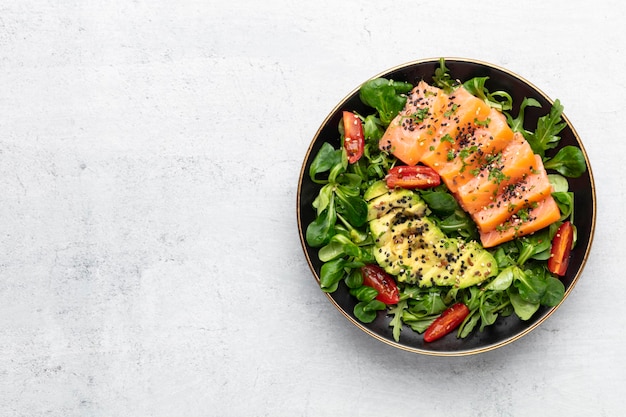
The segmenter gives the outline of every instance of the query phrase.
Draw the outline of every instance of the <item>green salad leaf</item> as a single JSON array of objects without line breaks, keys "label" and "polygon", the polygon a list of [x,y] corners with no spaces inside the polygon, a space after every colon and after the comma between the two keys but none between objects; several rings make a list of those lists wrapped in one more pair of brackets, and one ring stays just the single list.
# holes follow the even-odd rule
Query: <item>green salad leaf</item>
[{"label": "green salad leaf", "polygon": [[475,77],[463,83],[464,88],[473,95],[485,101],[490,107],[495,108],[501,111],[506,111],[512,109],[513,100],[510,94],[504,91],[497,91],[490,93],[485,86],[485,84],[490,77]]},{"label": "green salad leaf", "polygon": [[401,300],[396,305],[389,308],[388,314],[392,316],[389,326],[392,327],[392,334],[395,341],[399,342],[402,329],[404,323],[402,315],[403,315],[403,311],[407,308],[408,303],[407,299]]},{"label": "green salad leaf", "polygon": [[317,183],[324,183],[328,180],[321,180],[317,178],[318,175],[329,171],[334,167],[340,164],[342,159],[342,154],[341,150],[336,150],[329,142],[324,142],[313,160],[309,169],[309,174],[312,180]]},{"label": "green salad leaf", "polygon": [[334,204],[334,197],[331,195],[328,207],[319,214],[313,222],[309,224],[306,230],[306,240],[309,245],[313,247],[319,247],[328,243],[334,234],[334,228],[337,217]]},{"label": "green salad leaf", "polygon": [[322,266],[320,272],[320,286],[323,291],[328,292],[333,292],[337,289],[339,281],[341,280],[345,273],[345,270],[344,270],[346,262],[344,258],[340,258],[324,263]]},{"label": "green salad leaf", "polygon": [[[372,79],[361,86],[359,96],[363,104],[373,109],[372,114],[358,115],[363,123],[365,142],[363,157],[356,163],[348,164],[346,152],[341,145],[336,148],[328,142],[322,144],[309,169],[310,178],[321,187],[313,203],[317,217],[307,226],[305,239],[310,246],[318,249],[318,256],[322,263],[320,271],[320,288],[326,292],[335,292],[342,281],[356,301],[352,314],[361,322],[370,323],[384,310],[391,318],[389,323],[394,340],[398,341],[405,326],[419,333],[423,333],[448,306],[461,300],[471,310],[457,331],[457,337],[467,337],[475,330],[482,331],[502,317],[514,314],[522,320],[529,320],[541,306],[552,307],[560,304],[565,292],[564,283],[548,271],[546,261],[549,257],[552,239],[561,221],[574,220],[574,193],[570,192],[567,178],[581,176],[587,170],[585,157],[581,149],[574,146],[564,146],[554,154],[560,140],[560,133],[566,125],[562,118],[563,107],[557,99],[547,114],[539,118],[534,130],[527,129],[525,119],[526,109],[542,107],[536,99],[524,98],[515,119],[511,116],[512,98],[506,91],[491,92],[485,87],[489,77],[475,77],[462,84],[468,91],[504,113],[512,130],[521,133],[528,141],[534,152],[542,157],[546,169],[554,171],[548,175],[553,188],[552,194],[561,212],[560,221],[532,235],[521,237],[488,249],[496,261],[500,273],[479,285],[466,288],[436,287],[424,288],[399,282],[400,302],[389,306],[376,299],[378,292],[373,288],[363,285],[361,266],[377,262],[374,253],[376,235],[372,236],[368,222],[368,207],[364,193],[375,183],[382,183],[389,170],[398,162],[394,156],[380,150],[377,145],[388,125],[405,106],[407,93],[413,88],[412,84],[381,78]],[[479,239],[476,225],[444,184],[434,188],[417,191],[428,207],[427,214],[446,235],[470,241]],[[459,86],[460,82],[452,78],[442,58],[433,78],[434,85],[449,93]],[[343,139],[341,123],[338,129],[339,145]]]},{"label": "green salad leaf", "polygon": [[515,119],[508,113],[506,113],[507,121],[512,130],[519,133],[523,134],[526,138],[530,135],[529,131],[525,130],[524,125],[524,120],[526,107],[541,107],[541,105],[536,99],[532,98],[525,97],[522,102],[519,110],[518,115]]},{"label": "green salad leaf", "polygon": [[460,208],[455,198],[448,192],[441,190],[437,191],[431,190],[423,190],[419,194],[429,207],[433,213],[442,216],[449,216],[453,214]]},{"label": "green salad leaf", "polygon": [[362,102],[378,111],[380,120],[384,126],[388,126],[391,121],[404,107],[406,102],[406,98],[403,94],[408,92],[412,89],[413,85],[405,82],[399,82],[382,78],[377,78],[366,82],[362,86],[359,93]]},{"label": "green salad leaf", "polygon": [[559,150],[555,156],[543,162],[545,168],[554,170],[567,177],[578,178],[586,171],[586,162],[583,154],[580,148],[573,146],[565,146]]},{"label": "green salad leaf", "polygon": [[369,301],[362,301],[356,304],[354,308],[354,313],[357,318],[364,323],[371,323],[377,316],[377,311],[385,310],[387,306],[382,302],[378,300],[374,299]]},{"label": "green salad leaf", "polygon": [[456,82],[452,79],[450,75],[449,70],[445,64],[445,59],[440,57],[439,63],[439,67],[435,69],[435,73],[433,77],[433,84],[438,87],[444,90],[444,92],[449,93],[456,87]]},{"label": "green salad leaf", "polygon": [[548,114],[539,118],[537,124],[536,130],[532,133],[525,135],[534,153],[543,157],[547,150],[555,148],[560,140],[560,136],[557,135],[565,128],[566,124],[562,119],[563,107],[558,99],[554,101],[554,102]]}]

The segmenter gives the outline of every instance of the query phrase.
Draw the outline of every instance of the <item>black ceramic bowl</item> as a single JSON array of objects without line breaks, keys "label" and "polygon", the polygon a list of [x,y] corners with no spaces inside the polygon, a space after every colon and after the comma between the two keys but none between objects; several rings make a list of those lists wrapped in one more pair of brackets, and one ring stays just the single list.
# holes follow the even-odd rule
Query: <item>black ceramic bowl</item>
[{"label": "black ceramic bowl", "polygon": [[[561,304],[551,308],[541,307],[529,321],[522,321],[514,315],[498,319],[495,324],[486,328],[481,332],[476,330],[465,339],[457,339],[453,333],[435,342],[425,343],[422,336],[405,326],[398,343],[394,341],[389,323],[390,317],[381,311],[372,323],[365,324],[356,319],[352,313],[356,300],[342,283],[336,292],[327,295],[332,304],[353,324],[371,336],[394,347],[418,353],[440,356],[460,356],[488,351],[510,343],[529,333],[550,316]],[[299,179],[297,198],[297,217],[300,236],[305,255],[315,278],[319,282],[320,262],[317,255],[318,250],[307,245],[304,237],[307,225],[316,218],[312,204],[321,186],[312,182],[308,175],[310,164],[324,142],[329,142],[338,147],[340,139],[337,128],[344,110],[356,111],[362,114],[370,114],[372,110],[363,105],[358,97],[359,85],[331,111],[315,135],[306,154]],[[580,277],[591,247],[595,226],[596,206],[594,181],[590,165],[582,143],[574,128],[564,114],[563,118],[567,125],[561,133],[559,147],[573,145],[581,148],[587,163],[587,170],[580,178],[569,179],[570,189],[575,195],[575,220],[578,231],[578,243],[572,251],[567,274],[562,279],[566,289],[562,303],[567,297]],[[525,125],[534,129],[538,118],[548,112],[553,101],[532,84],[519,76],[503,68],[476,60],[447,58],[445,62],[453,78],[463,81],[479,76],[489,76],[486,86],[490,91],[503,90],[509,92],[514,100],[512,114],[516,116],[523,97],[531,97],[539,101],[541,108],[527,107],[525,114]],[[412,62],[395,67],[375,76],[417,84],[421,79],[431,83],[440,59],[426,59]]]}]

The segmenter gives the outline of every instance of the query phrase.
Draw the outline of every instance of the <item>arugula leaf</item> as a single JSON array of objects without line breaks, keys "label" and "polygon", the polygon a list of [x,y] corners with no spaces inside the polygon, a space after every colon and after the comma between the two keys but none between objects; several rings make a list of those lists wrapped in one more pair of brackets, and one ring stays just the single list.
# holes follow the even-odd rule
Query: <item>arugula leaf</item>
[{"label": "arugula leaf", "polygon": [[490,107],[495,108],[501,111],[511,110],[513,100],[510,94],[509,94],[504,91],[497,91],[491,94],[485,86],[485,84],[489,77],[475,77],[463,83],[464,88],[473,95],[485,101]]},{"label": "arugula leaf", "polygon": [[391,307],[388,312],[389,315],[394,315],[389,325],[392,329],[392,333],[395,341],[399,343],[400,336],[402,329],[403,324],[402,317],[403,312],[406,308],[408,303],[406,299],[398,302],[396,306]]},{"label": "arugula leaf", "polygon": [[440,58],[439,63],[439,67],[435,69],[435,74],[433,77],[433,82],[435,86],[440,88],[444,90],[444,92],[449,93],[455,88],[455,84],[454,80],[450,77],[449,70],[446,66],[444,58]]},{"label": "arugula leaf", "polygon": [[483,293],[481,300],[481,305],[479,310],[481,319],[481,325],[479,330],[483,331],[485,327],[494,324],[499,315],[499,311],[503,305],[508,305],[509,301],[504,297],[502,291],[491,291]]},{"label": "arugula leaf", "polygon": [[420,291],[418,296],[411,300],[409,310],[414,314],[421,316],[437,315],[444,311],[447,307],[443,300],[441,291],[437,288],[431,288]]},{"label": "arugula leaf", "polygon": [[551,248],[551,240],[548,229],[544,229],[531,235],[522,237],[515,240],[519,250],[519,256],[517,260],[517,265],[522,266],[528,259],[533,258],[537,255]]},{"label": "arugula leaf", "polygon": [[516,265],[516,261],[518,252],[519,252],[517,246],[514,242],[510,241],[502,244],[496,247],[495,251],[492,251],[492,254],[496,260],[499,269],[502,270],[507,267]]},{"label": "arugula leaf", "polygon": [[447,236],[452,237],[458,236],[469,239],[476,239],[478,236],[477,228],[474,222],[466,212],[459,208],[452,214],[442,220],[435,219],[438,226]]},{"label": "arugula leaf", "polygon": [[472,310],[459,327],[457,334],[457,337],[464,338],[468,336],[475,327],[480,320],[481,316],[478,307],[477,309]]},{"label": "arugula leaf", "polygon": [[402,318],[403,322],[411,327],[411,329],[419,333],[423,333],[436,319],[440,315],[438,314],[427,316],[423,316],[414,314],[407,310],[402,311]]},{"label": "arugula leaf", "polygon": [[536,99],[525,97],[520,105],[520,109],[516,118],[512,118],[511,114],[506,113],[508,123],[514,132],[518,132],[522,134],[527,138],[530,133],[524,129],[524,121],[525,111],[526,107],[541,107],[541,105]]},{"label": "arugula leaf", "polygon": [[528,135],[527,139],[534,153],[544,157],[546,149],[547,150],[555,148],[560,140],[559,132],[567,125],[561,118],[563,110],[563,107],[557,98],[553,104],[548,114],[539,118],[535,132]]}]

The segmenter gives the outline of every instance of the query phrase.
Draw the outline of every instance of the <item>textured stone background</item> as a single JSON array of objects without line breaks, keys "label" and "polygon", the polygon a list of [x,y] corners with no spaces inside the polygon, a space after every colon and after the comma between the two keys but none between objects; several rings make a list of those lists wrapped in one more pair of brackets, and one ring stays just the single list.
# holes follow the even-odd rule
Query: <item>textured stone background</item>
[{"label": "textured stone background", "polygon": [[[30,0],[1,2],[0,17],[0,416],[323,416],[418,415],[527,416],[531,415],[618,416],[624,411],[626,298],[623,281],[624,185],[616,167],[622,166],[626,147],[623,135],[626,55],[626,40],[618,1],[465,2],[383,1],[106,1]],[[551,97],[560,98],[583,141],[593,165],[599,202],[595,247],[575,291],[552,317],[525,338],[495,351],[464,358],[425,357],[392,349],[356,329],[336,311],[316,286],[300,248],[295,216],[296,189],[300,166],[313,134],[333,106],[362,81],[388,68],[414,59],[443,56],[471,57],[504,66],[532,81]]]}]

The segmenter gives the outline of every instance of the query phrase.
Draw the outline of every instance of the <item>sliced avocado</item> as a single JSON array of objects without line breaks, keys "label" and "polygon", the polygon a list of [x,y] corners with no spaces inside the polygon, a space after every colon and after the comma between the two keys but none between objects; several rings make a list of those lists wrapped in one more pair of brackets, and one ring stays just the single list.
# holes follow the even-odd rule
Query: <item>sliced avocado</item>
[{"label": "sliced avocado", "polygon": [[396,276],[398,281],[416,284],[423,287],[438,286],[452,286],[463,288],[477,284],[497,274],[497,266],[494,257],[475,241],[468,242],[455,238],[447,238],[434,222],[427,217],[429,211],[421,198],[414,191],[397,189],[384,194],[369,202],[368,206],[371,217],[369,222],[370,230],[375,241],[374,255],[378,263],[389,273]]},{"label": "sliced avocado", "polygon": [[365,190],[364,197],[365,201],[369,201],[386,193],[389,191],[386,184],[385,180],[379,180],[370,185],[366,191]]},{"label": "sliced avocado", "polygon": [[414,282],[422,286],[442,285],[463,288],[478,284],[497,273],[497,265],[492,255],[481,247],[479,243],[473,241],[468,242],[455,238],[448,238],[439,242],[431,253],[437,264],[429,269],[423,267],[415,271],[408,282]]},{"label": "sliced avocado", "polygon": [[[374,236],[377,247],[374,251],[374,255],[379,264],[384,268],[388,268],[387,272],[397,275],[400,282],[411,282],[416,283],[412,273],[418,268],[429,269],[438,265],[438,260],[430,252],[434,245],[446,238],[442,231],[429,219],[423,215],[419,217],[410,217],[404,214],[411,209],[404,209],[393,211],[377,221],[370,221],[370,230],[379,234]],[[398,219],[405,219],[401,222],[388,222],[386,218],[393,218]]]},{"label": "sliced avocado", "polygon": [[392,210],[381,216],[381,217],[370,222],[370,229],[373,239],[381,245],[386,244],[394,233],[404,233],[402,228],[406,228],[419,227],[423,222],[425,211],[424,205],[416,204],[401,210]]},{"label": "sliced avocado", "polygon": [[395,208],[412,208],[415,206],[419,206],[427,215],[428,207],[424,201],[415,193],[409,190],[403,189],[399,189],[397,190],[388,190],[383,194],[369,201],[368,202],[368,221],[379,218]]}]

